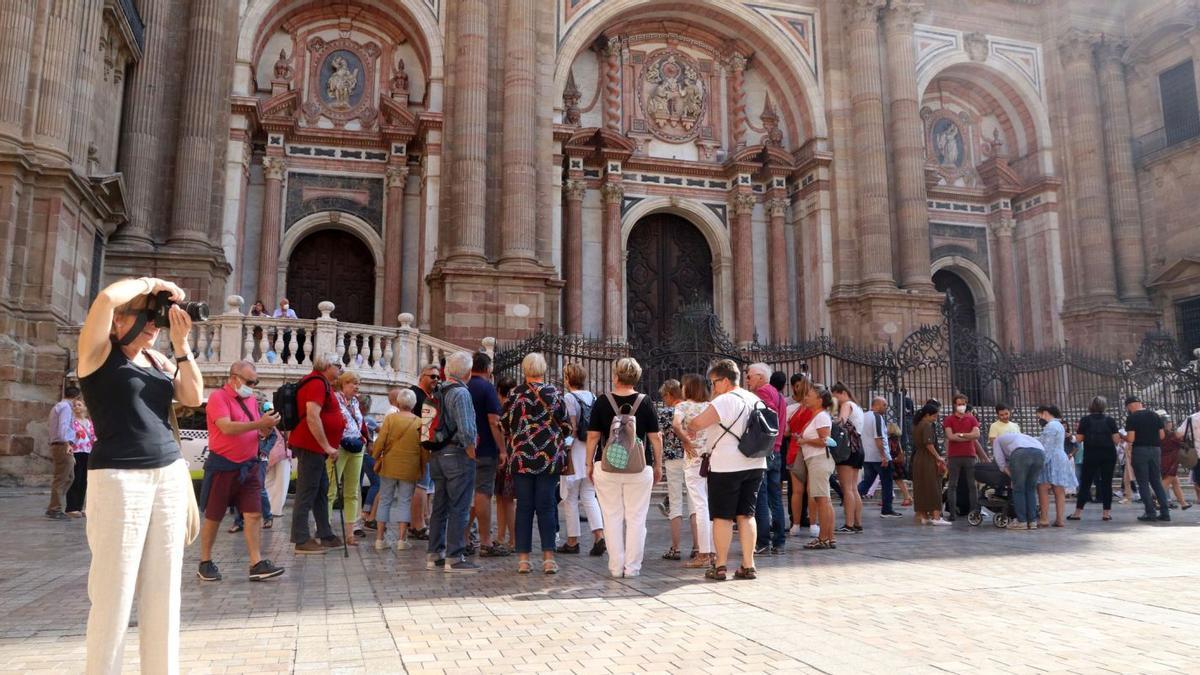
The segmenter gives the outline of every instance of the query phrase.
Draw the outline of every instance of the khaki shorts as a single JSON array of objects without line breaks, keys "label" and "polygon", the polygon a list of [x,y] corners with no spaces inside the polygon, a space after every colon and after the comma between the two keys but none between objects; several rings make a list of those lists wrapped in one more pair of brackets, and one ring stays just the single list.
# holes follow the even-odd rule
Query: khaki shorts
[{"label": "khaki shorts", "polygon": [[827,453],[805,459],[798,457],[790,469],[793,475],[806,486],[806,492],[809,497],[831,497],[831,490],[829,480],[835,470],[835,462]]}]

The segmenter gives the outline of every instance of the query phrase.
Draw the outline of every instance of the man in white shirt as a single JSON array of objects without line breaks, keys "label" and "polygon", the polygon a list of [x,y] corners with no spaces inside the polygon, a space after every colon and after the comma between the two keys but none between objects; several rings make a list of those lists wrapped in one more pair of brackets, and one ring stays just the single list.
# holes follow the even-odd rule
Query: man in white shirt
[{"label": "man in white shirt", "polygon": [[881,486],[881,518],[898,518],[903,516],[893,509],[893,471],[890,459],[890,451],[887,434],[887,414],[888,404],[885,398],[877,396],[872,400],[870,408],[864,415],[861,435],[864,454],[863,477],[858,486],[859,494],[864,497],[878,476]]},{"label": "man in white shirt", "polygon": [[75,438],[73,403],[80,395],[80,388],[69,384],[64,390],[64,398],[53,407],[49,419],[50,447],[53,464],[53,473],[50,502],[45,514],[48,519],[63,520],[68,518],[64,511],[66,500],[66,494],[74,479],[75,460],[72,452]]},{"label": "man in white shirt", "polygon": [[272,316],[275,318],[287,318],[294,319],[298,318],[294,309],[290,308],[290,304],[288,298],[281,298],[278,308],[274,310]]}]

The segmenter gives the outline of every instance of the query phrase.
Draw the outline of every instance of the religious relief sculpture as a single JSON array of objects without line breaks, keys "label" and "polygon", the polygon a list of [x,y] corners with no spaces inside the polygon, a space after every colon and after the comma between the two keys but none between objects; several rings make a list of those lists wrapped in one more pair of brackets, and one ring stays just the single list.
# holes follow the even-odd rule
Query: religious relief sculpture
[{"label": "religious relief sculpture", "polygon": [[358,87],[359,69],[351,67],[346,57],[338,55],[331,58],[331,71],[326,80],[326,95],[334,109],[346,109],[350,107],[350,99]]},{"label": "religious relief sculpture", "polygon": [[581,111],[579,105],[581,98],[581,94],[574,79],[573,70],[568,72],[568,79],[563,94],[563,120],[566,125],[579,126],[581,121]]},{"label": "religious relief sculpture", "polygon": [[409,91],[409,79],[404,61],[401,57],[398,62],[391,79],[390,85],[393,96],[398,98],[402,94],[406,96]]},{"label": "religious relief sculpture", "polygon": [[[304,121],[312,126],[321,117],[329,118],[338,128],[355,119],[360,121],[364,129],[372,128],[378,119],[376,77],[381,51],[377,43],[360,44],[347,37],[327,42],[320,38],[314,38],[306,44],[310,53],[307,92],[302,109]],[[394,75],[392,81],[393,87],[396,79]]]},{"label": "religious relief sculpture", "polygon": [[682,52],[669,49],[651,55],[647,60],[641,85],[642,103],[650,132],[660,139],[672,142],[686,141],[695,137],[704,114],[707,93],[697,65],[693,59]]},{"label": "religious relief sculpture", "polygon": [[975,168],[978,159],[975,155],[973,144],[978,137],[978,121],[969,112],[958,112],[948,109],[933,110],[927,107],[920,112],[926,126],[926,152],[929,159],[937,168],[938,173],[946,185],[972,186],[977,180]]},{"label": "religious relief sculpture", "polygon": [[769,94],[766,94],[764,101],[764,107],[760,116],[760,120],[764,131],[762,142],[765,145],[771,147],[782,147],[783,143],[783,132],[779,127],[778,116],[774,109]]},{"label": "religious relief sculpture", "polygon": [[286,50],[281,49],[278,59],[274,65],[274,79],[281,81],[291,81],[293,74],[293,69],[290,60],[287,55]]}]

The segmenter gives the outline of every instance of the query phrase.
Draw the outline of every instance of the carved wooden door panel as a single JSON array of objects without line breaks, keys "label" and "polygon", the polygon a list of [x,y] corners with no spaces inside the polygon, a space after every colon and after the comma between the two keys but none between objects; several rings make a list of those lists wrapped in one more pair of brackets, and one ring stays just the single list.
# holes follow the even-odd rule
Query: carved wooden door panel
[{"label": "carved wooden door panel", "polygon": [[375,273],[373,257],[366,245],[354,235],[340,230],[322,230],[307,237],[297,246],[290,257],[287,278],[287,296],[299,317],[312,319],[321,316],[317,304],[327,299],[335,304],[333,316],[342,321],[366,324],[374,323]]},{"label": "carved wooden door panel", "polygon": [[630,343],[638,348],[647,349],[665,343],[669,337],[672,317],[684,306],[700,302],[713,306],[713,276],[711,251],[702,233],[686,219],[668,214],[655,214],[640,220],[629,237],[627,263],[627,329]]}]

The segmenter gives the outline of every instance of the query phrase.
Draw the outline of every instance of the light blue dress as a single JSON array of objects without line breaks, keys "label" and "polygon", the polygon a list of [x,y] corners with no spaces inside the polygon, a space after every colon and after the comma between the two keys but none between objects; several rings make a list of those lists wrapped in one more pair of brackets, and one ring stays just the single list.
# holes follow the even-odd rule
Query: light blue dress
[{"label": "light blue dress", "polygon": [[1065,430],[1060,420],[1052,419],[1043,429],[1039,437],[1040,441],[1044,447],[1046,460],[1038,483],[1046,483],[1069,490],[1075,489],[1078,484],[1078,480],[1073,462],[1067,455],[1064,448],[1065,438]]}]

